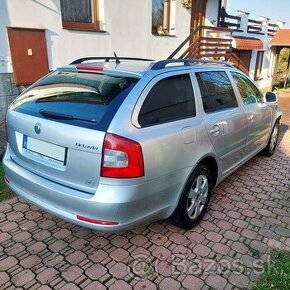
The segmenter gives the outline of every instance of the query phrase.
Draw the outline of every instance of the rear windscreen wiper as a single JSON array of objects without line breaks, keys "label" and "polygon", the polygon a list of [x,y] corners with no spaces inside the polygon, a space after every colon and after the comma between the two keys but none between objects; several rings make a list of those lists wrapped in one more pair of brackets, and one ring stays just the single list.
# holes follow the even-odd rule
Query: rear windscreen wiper
[{"label": "rear windscreen wiper", "polygon": [[74,117],[73,115],[63,114],[55,112],[46,111],[46,110],[41,109],[40,108],[39,113],[46,118],[56,119],[65,120],[76,120],[89,122],[94,123],[96,123],[96,120],[92,119],[80,118]]}]

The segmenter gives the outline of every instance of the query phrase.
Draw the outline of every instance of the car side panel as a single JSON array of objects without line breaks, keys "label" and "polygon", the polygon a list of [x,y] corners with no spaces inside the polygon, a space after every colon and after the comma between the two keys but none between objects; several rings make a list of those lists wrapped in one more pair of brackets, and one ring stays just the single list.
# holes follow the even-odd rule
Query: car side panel
[{"label": "car side panel", "polygon": [[[164,203],[176,206],[185,183],[192,170],[203,156],[211,155],[215,156],[213,147],[207,135],[199,109],[199,104],[196,105],[196,116],[188,118],[157,125],[141,128],[136,121],[139,112],[143,102],[153,84],[149,84],[140,95],[133,99],[128,98],[119,110],[109,128],[109,132],[115,133],[137,141],[141,144],[144,158],[145,176],[146,182],[150,182],[153,188],[158,184],[168,188],[166,196],[160,196]],[[178,180],[169,177],[175,172],[179,176]],[[131,122],[130,109],[134,105],[133,113]],[[182,177],[178,172],[183,172]],[[165,73],[161,78],[166,77]],[[198,98],[195,103],[199,103]],[[116,184],[120,181],[115,180]],[[180,73],[186,73],[186,70]]]},{"label": "car side panel", "polygon": [[262,103],[257,103],[253,104],[246,105],[247,119],[248,117],[249,126],[247,146],[245,153],[245,157],[246,157],[258,152],[265,147],[268,141],[269,136],[271,128],[272,118],[272,111],[270,107],[266,104]]},{"label": "car side panel", "polygon": [[[223,174],[226,174],[233,169],[241,164],[246,144],[247,138],[247,132],[248,132],[246,115],[241,108],[237,107],[238,108],[234,108],[205,115],[203,119],[207,132],[212,143],[219,158]],[[216,134],[215,132],[215,128],[219,128]]]}]

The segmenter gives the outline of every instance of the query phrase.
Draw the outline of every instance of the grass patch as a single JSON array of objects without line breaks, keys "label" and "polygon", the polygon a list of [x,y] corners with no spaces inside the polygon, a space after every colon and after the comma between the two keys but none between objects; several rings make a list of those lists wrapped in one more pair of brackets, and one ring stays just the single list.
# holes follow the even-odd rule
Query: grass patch
[{"label": "grass patch", "polygon": [[3,167],[2,166],[2,162],[0,165],[0,202],[1,202],[14,196],[14,193],[10,190],[8,188],[5,183],[3,179],[4,175]]},{"label": "grass patch", "polygon": [[271,253],[270,263],[265,265],[263,273],[259,277],[256,283],[253,285],[252,290],[289,290],[290,284],[290,253],[284,251],[278,250],[273,250]]}]

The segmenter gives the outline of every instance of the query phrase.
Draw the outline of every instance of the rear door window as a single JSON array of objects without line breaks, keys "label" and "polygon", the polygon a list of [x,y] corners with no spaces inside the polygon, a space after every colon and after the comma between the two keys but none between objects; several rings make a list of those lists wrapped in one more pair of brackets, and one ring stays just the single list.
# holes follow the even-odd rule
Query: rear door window
[{"label": "rear door window", "polygon": [[138,121],[141,126],[148,126],[176,120],[195,116],[195,103],[193,90],[191,80],[189,74],[180,75],[164,78],[155,84],[148,94],[142,106],[139,114]]},{"label": "rear door window", "polygon": [[24,92],[13,104],[11,108],[16,111],[44,118],[54,119],[58,121],[84,127],[101,129],[105,130],[108,126],[118,108],[137,82],[138,79],[120,76],[112,76],[103,74],[56,71],[43,79],[35,83],[29,90]]},{"label": "rear door window", "polygon": [[203,103],[203,107],[205,112],[207,113],[238,107],[237,100],[233,89],[229,79],[226,72],[220,71],[210,71],[208,72],[202,72],[196,73],[196,75],[200,90]]}]

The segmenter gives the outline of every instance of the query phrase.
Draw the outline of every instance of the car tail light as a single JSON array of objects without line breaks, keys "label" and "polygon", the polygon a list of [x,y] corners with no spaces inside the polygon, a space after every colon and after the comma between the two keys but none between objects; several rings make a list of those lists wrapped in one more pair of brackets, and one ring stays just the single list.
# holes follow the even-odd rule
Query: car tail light
[{"label": "car tail light", "polygon": [[101,66],[97,66],[87,65],[78,65],[75,67],[79,70],[83,70],[94,71],[102,71],[105,69]]},{"label": "car tail light", "polygon": [[102,163],[101,174],[102,177],[119,178],[135,178],[139,177],[144,176],[144,167],[142,150],[141,146],[138,142],[113,134],[107,133],[104,140],[103,149]]},{"label": "car tail light", "polygon": [[118,225],[119,223],[114,221],[110,221],[98,220],[82,216],[78,215],[77,214],[77,219],[82,221],[95,224],[100,225],[105,225],[109,226]]}]

